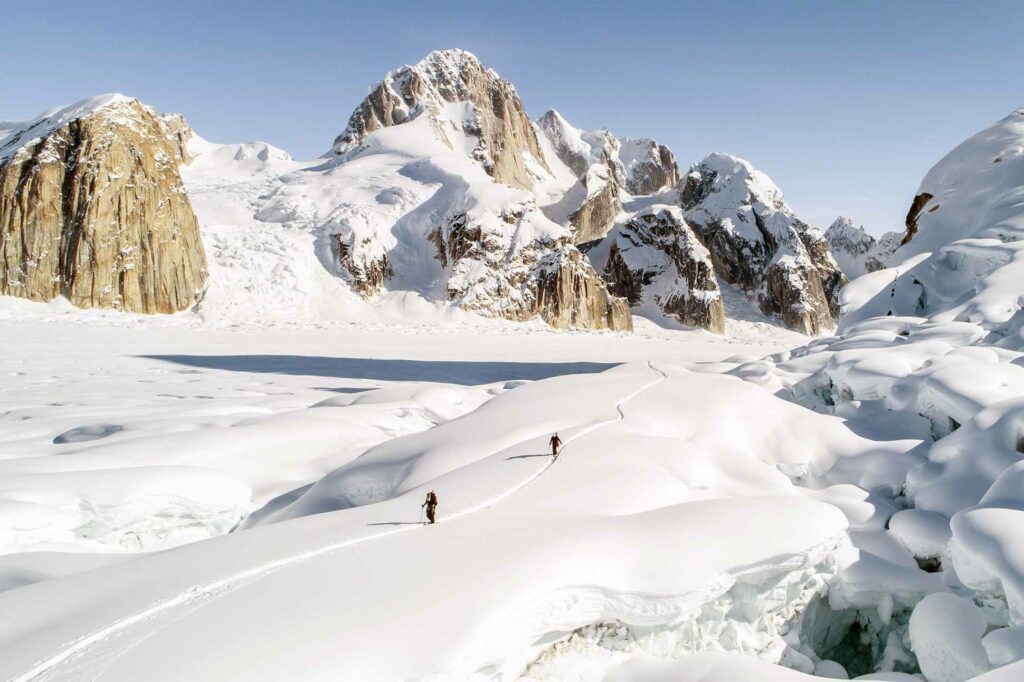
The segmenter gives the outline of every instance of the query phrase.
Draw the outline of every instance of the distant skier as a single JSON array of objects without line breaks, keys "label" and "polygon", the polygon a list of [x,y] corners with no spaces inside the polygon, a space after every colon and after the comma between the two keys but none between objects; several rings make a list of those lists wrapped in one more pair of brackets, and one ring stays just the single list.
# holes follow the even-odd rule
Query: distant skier
[{"label": "distant skier", "polygon": [[436,520],[436,509],[438,505],[438,498],[435,492],[432,490],[427,493],[425,501],[421,507],[426,507],[426,514],[429,524],[434,524]]},{"label": "distant skier", "polygon": [[553,458],[557,458],[559,452],[559,448],[563,444],[556,431],[552,436],[549,442],[551,446],[552,450],[552,454]]}]

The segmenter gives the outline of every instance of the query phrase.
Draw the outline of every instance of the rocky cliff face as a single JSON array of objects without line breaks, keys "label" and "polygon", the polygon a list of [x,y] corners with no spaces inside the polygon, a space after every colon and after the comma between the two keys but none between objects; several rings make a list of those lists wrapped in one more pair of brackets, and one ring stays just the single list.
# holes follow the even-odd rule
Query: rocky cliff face
[{"label": "rocky cliff face", "polygon": [[180,116],[159,118],[153,110],[132,99],[117,95],[96,97],[50,113],[9,131],[0,146],[0,293],[42,301],[63,295],[76,306],[112,308],[141,313],[170,313],[188,308],[201,296],[206,278],[206,262],[196,219],[178,173],[178,163],[187,158],[188,126]]},{"label": "rocky cliff face", "polygon": [[432,53],[415,65],[403,67],[387,75],[353,113],[346,128],[336,139],[333,148],[335,154],[345,154],[358,146],[369,134],[378,129],[406,123],[422,115],[430,117],[438,135],[452,149],[461,148],[457,137],[467,137],[476,141],[467,154],[480,163],[495,180],[521,189],[530,189],[536,180],[536,173],[528,167],[530,160],[541,169],[548,170],[532,124],[514,87],[492,70],[485,68],[475,56],[462,50],[447,50]]},{"label": "rocky cliff face", "polygon": [[569,217],[569,224],[573,229],[575,243],[584,243],[603,237],[614,222],[622,210],[619,186],[612,168],[603,164],[593,164],[580,182],[585,195],[579,206]]},{"label": "rocky cliff face", "polygon": [[839,216],[824,233],[833,256],[846,276],[851,279],[883,268],[886,261],[899,246],[902,234],[889,231],[877,239],[862,228],[855,226],[852,220]]},{"label": "rocky cliff face", "polygon": [[604,263],[604,274],[613,293],[626,298],[633,307],[651,306],[686,325],[704,328],[717,333],[725,332],[725,313],[721,294],[709,253],[692,229],[685,221],[679,207],[661,205],[639,212],[622,225],[615,228],[595,251],[594,258]]},{"label": "rocky cliff face", "polygon": [[743,160],[723,154],[711,154],[692,168],[681,184],[680,195],[686,221],[692,225],[710,252],[717,275],[756,300],[764,314],[778,316],[790,328],[810,335],[834,328],[838,314],[838,291],[847,280],[831,255],[827,241],[818,229],[798,219],[785,202],[783,195],[770,179]]}]

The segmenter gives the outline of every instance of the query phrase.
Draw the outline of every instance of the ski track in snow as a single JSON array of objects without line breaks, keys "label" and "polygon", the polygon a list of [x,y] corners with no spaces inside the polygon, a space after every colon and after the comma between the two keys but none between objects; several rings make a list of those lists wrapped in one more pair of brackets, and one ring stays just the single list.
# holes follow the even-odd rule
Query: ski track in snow
[{"label": "ski track in snow", "polygon": [[[9,681],[13,682],[52,679],[53,675],[60,672],[56,667],[79,658],[93,646],[122,633],[135,625],[151,620],[176,607],[190,605],[199,600],[213,597],[232,587],[236,587],[313,558],[421,528],[419,525],[395,529],[323,546],[311,551],[275,560],[189,589],[78,639],[50,657],[39,662],[27,672]],[[648,366],[660,376],[621,399],[615,405],[617,417],[594,424],[567,438],[558,454],[560,458],[572,442],[598,429],[625,420],[623,406],[634,398],[667,379],[667,374],[648,360]],[[459,511],[438,520],[438,524],[450,522],[484,511],[513,496],[546,472],[557,460],[553,458],[548,460],[536,472],[513,487],[479,504]]]}]

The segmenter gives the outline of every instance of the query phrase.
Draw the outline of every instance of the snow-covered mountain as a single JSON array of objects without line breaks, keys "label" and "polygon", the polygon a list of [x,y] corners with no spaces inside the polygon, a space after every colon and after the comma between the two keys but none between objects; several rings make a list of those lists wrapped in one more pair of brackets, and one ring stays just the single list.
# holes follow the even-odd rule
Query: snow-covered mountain
[{"label": "snow-covered mountain", "polygon": [[686,218],[708,246],[719,278],[755,298],[766,314],[779,316],[789,327],[813,335],[833,328],[838,311],[838,292],[847,281],[829,251],[827,242],[817,228],[800,220],[786,203],[782,193],[768,176],[755,169],[744,160],[724,154],[711,154],[690,170],[681,189],[681,202]]},{"label": "snow-covered mountain", "polygon": [[631,316],[625,302],[610,295],[603,280],[574,245],[570,230],[548,219],[537,205],[555,179],[548,167],[534,129],[513,86],[465,51],[434,52],[422,61],[389,74],[356,109],[326,163],[285,176],[278,187],[262,200],[257,217],[314,230],[328,268],[341,274],[359,295],[371,299],[389,291],[408,291],[429,300],[445,301],[484,315],[523,321],[538,317],[555,327],[631,330]]},{"label": "snow-covered mountain", "polygon": [[887,232],[877,239],[868,233],[861,227],[857,227],[851,219],[839,216],[825,232],[824,235],[830,246],[832,254],[845,275],[851,279],[883,268],[887,260],[898,247],[903,235],[896,232]]},{"label": "snow-covered mountain", "polygon": [[[688,324],[719,330],[724,329],[725,308],[721,289],[731,287],[739,298],[752,300],[764,315],[781,319],[789,328],[814,335],[834,328],[838,306],[837,293],[846,281],[819,230],[796,217],[773,182],[744,160],[724,154],[712,154],[693,167],[675,188],[648,201],[632,202],[637,208],[624,214],[602,242],[588,251],[594,262],[613,283],[613,290],[626,294],[635,305],[645,305]],[[665,213],[658,204],[679,206],[681,212]],[[656,225],[657,240],[642,234]]]},{"label": "snow-covered mountain", "polygon": [[671,317],[684,324],[722,332],[726,325],[721,285],[738,288],[738,296],[753,299],[764,314],[808,335],[834,328],[838,306],[836,294],[845,281],[819,231],[796,217],[773,182],[744,160],[722,154],[711,154],[682,178],[671,151],[649,139],[618,139],[606,129],[584,131],[574,127],[553,109],[536,122],[560,161],[576,175],[578,182],[555,203],[543,208],[551,218],[573,228],[578,243],[585,243],[587,254],[608,280],[612,291],[625,297],[646,315]]},{"label": "snow-covered mountain", "polygon": [[[7,271],[1,291],[44,301],[63,294],[75,305],[166,313],[192,307],[202,319],[238,322],[361,321],[465,314],[519,321],[541,320],[556,328],[631,330],[631,305],[649,317],[722,331],[726,314],[720,286],[734,286],[767,316],[803,333],[816,334],[834,326],[834,291],[841,284],[816,231],[795,218],[771,182],[740,159],[714,154],[683,178],[671,150],[649,138],[617,138],[606,129],[579,130],[553,109],[531,122],[514,87],[468,52],[447,49],[389,73],[357,107],[325,157],[301,162],[264,143],[217,145],[198,137],[180,114],[158,117],[150,108],[122,96],[89,100],[45,114],[29,124],[4,124],[1,200],[11,207],[18,229],[0,234]],[[58,248],[49,247],[65,217],[53,210],[37,219],[17,206],[65,207],[71,199],[82,202],[86,227],[67,232]],[[61,159],[76,158],[79,129],[106,142],[89,148],[84,178],[63,179]],[[138,171],[120,167],[131,150],[155,160]],[[51,178],[32,169],[36,184],[18,184],[26,163],[56,174]],[[736,231],[731,227],[749,219],[769,226]],[[104,188],[96,194],[75,189],[94,180]],[[95,225],[116,226],[113,238]],[[761,213],[787,217],[763,222]]]}]

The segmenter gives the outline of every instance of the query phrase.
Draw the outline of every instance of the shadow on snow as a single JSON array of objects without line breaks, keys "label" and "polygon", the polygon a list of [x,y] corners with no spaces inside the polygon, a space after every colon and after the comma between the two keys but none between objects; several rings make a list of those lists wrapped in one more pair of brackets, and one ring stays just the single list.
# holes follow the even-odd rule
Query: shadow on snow
[{"label": "shadow on snow", "polygon": [[186,366],[229,371],[388,381],[417,381],[472,385],[519,380],[539,380],[562,375],[597,373],[614,367],[619,363],[564,362],[448,361],[355,358],[288,355],[144,355],[139,357],[164,361]]}]

